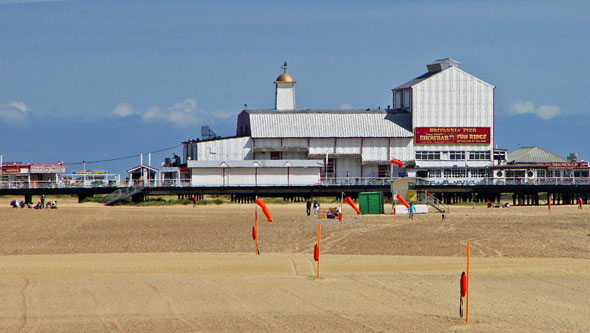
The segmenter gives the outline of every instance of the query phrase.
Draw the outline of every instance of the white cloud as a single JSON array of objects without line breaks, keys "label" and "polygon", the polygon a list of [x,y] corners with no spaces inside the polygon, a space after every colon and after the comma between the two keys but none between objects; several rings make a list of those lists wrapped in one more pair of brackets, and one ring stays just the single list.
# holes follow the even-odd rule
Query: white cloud
[{"label": "white cloud", "polygon": [[0,120],[7,122],[25,122],[28,118],[28,114],[30,109],[24,102],[20,101],[10,101],[8,104],[0,105]]},{"label": "white cloud", "polygon": [[347,104],[341,104],[339,108],[342,109],[347,110],[354,109],[351,105]]},{"label": "white cloud", "polygon": [[533,102],[527,101],[517,100],[512,102],[510,108],[510,113],[515,114],[533,114],[545,120],[561,115],[562,113],[559,106],[551,105],[541,105],[536,108]]},{"label": "white cloud", "polygon": [[134,110],[133,106],[127,103],[118,103],[115,108],[110,114],[112,116],[128,117],[134,114],[138,114],[139,112],[135,110]]},{"label": "white cloud", "polygon": [[542,105],[538,107],[537,106],[536,112],[537,116],[538,116],[545,120],[552,118],[556,116],[561,115],[561,111],[559,106],[547,105]]},{"label": "white cloud", "polygon": [[143,115],[143,119],[148,121],[163,120],[179,126],[185,126],[196,125],[200,119],[199,111],[195,99],[188,98],[183,101],[176,103],[169,107],[162,109],[159,107],[152,107]]},{"label": "white cloud", "polygon": [[137,110],[131,105],[127,103],[121,103],[117,104],[114,110],[109,114],[112,116],[126,117],[135,114],[139,115],[144,121],[165,121],[180,127],[193,126],[200,123],[213,122],[220,119],[225,120],[235,115],[233,113],[222,111],[206,112],[198,108],[196,100],[191,98],[187,98],[182,101],[165,108],[158,106],[153,106],[145,111]]}]

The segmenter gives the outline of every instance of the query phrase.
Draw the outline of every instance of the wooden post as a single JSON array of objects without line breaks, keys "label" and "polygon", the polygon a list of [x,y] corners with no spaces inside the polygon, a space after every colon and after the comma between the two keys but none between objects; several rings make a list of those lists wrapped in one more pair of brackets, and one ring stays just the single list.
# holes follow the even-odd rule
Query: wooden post
[{"label": "wooden post", "polygon": [[467,242],[467,264],[466,283],[466,323],[468,322],[469,318],[469,280],[470,254],[470,244],[471,243]]}]

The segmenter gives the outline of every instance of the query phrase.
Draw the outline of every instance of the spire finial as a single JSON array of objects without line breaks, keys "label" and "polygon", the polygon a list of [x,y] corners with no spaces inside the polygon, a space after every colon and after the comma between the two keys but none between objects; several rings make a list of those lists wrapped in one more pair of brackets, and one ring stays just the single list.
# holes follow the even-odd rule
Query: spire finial
[{"label": "spire finial", "polygon": [[285,74],[286,72],[287,66],[287,62],[285,61],[283,65],[282,67],[281,65],[281,70],[282,68]]}]

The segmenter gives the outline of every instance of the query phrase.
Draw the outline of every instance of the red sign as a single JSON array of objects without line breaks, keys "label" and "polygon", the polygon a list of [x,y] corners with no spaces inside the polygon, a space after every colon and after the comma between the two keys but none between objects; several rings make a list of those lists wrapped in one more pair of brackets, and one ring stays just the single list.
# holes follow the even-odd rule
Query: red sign
[{"label": "red sign", "polygon": [[16,166],[3,166],[2,168],[2,172],[5,173],[28,173],[28,169],[26,167]]},{"label": "red sign", "polygon": [[588,168],[588,162],[553,162],[551,163],[538,163],[536,164],[545,165],[555,168]]},{"label": "red sign", "polygon": [[434,145],[457,144],[490,144],[490,127],[417,127],[415,130],[415,144],[430,144]]},{"label": "red sign", "polygon": [[66,171],[65,165],[61,164],[34,164],[30,165],[31,173],[65,173],[65,169]]}]

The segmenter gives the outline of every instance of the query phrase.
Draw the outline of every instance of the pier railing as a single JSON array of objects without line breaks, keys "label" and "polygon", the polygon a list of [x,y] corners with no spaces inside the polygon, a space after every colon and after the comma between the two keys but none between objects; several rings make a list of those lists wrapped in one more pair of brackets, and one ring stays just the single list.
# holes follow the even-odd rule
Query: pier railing
[{"label": "pier railing", "polygon": [[[221,184],[216,183],[198,182],[193,184],[190,180],[152,180],[140,182],[136,180],[106,181],[82,181],[76,182],[56,181],[0,181],[0,189],[65,189],[110,187],[115,188],[126,188],[140,186],[144,188],[167,187],[254,187],[287,186],[291,187],[308,186],[389,186],[392,181],[400,178],[380,177],[332,177],[330,178],[323,178],[314,183],[279,183],[275,184],[261,183],[251,183],[230,179]],[[510,185],[541,185],[545,186],[558,185],[590,185],[590,179],[569,177],[561,178],[549,177],[541,178],[506,178],[502,179],[492,178],[417,178],[413,184],[420,186],[456,186],[489,185],[501,186]]]},{"label": "pier railing", "polygon": [[545,186],[550,185],[590,185],[590,178],[572,177],[565,177],[561,178],[557,177],[540,177],[538,178],[421,178],[416,180],[416,185],[441,185],[458,186],[481,185],[496,185],[500,186],[505,185],[541,185]]},{"label": "pier railing", "polygon": [[313,183],[303,183],[299,182],[270,184],[258,182],[247,182],[229,179],[221,184],[214,182],[208,183],[206,178],[204,182],[197,182],[193,184],[190,180],[168,179],[170,180],[146,180],[141,182],[137,180],[103,181],[93,181],[89,180],[72,182],[68,181],[0,181],[0,189],[41,189],[98,188],[103,187],[126,188],[140,186],[145,188],[166,187],[230,187],[241,186],[245,187],[284,186],[294,187],[301,186],[357,186],[361,185],[388,186],[392,180],[390,177],[332,177],[330,178],[325,178]]}]

